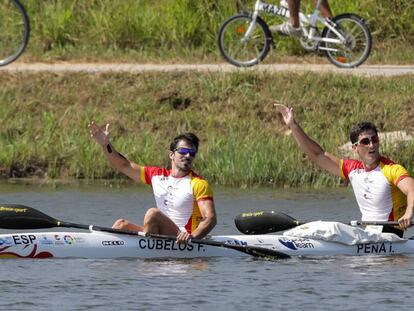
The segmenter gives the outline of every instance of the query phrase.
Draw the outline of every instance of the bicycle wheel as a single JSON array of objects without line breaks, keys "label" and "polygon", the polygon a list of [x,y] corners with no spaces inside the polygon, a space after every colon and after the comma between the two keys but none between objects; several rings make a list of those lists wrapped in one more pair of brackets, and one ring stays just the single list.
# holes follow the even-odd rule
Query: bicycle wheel
[{"label": "bicycle wheel", "polygon": [[30,31],[29,20],[24,8],[18,0],[0,0],[0,66],[4,66],[14,61],[23,53],[28,43]]},{"label": "bicycle wheel", "polygon": [[220,29],[218,36],[218,43],[219,49],[223,57],[230,63],[236,66],[245,67],[256,65],[264,59],[269,52],[273,39],[266,23],[258,16],[256,20],[256,24],[254,29],[248,38],[245,38],[245,34],[251,22],[251,16],[248,14],[240,14],[231,17],[224,22]]},{"label": "bicycle wheel", "polygon": [[[372,44],[372,40],[370,31],[363,19],[356,15],[351,13],[347,13],[336,16],[331,20],[336,25],[336,29],[345,37],[345,41],[343,44],[323,42],[323,47],[324,45],[326,55],[330,62],[339,67],[346,68],[356,67],[362,64],[368,57],[370,53]],[[327,27],[325,27],[322,33],[322,38],[338,39],[337,35],[332,30]]]}]

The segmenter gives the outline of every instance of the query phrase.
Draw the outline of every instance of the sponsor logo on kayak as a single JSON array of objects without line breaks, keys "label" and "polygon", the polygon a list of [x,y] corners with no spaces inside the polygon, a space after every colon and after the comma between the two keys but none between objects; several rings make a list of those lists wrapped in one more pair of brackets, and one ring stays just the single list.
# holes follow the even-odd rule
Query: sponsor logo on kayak
[{"label": "sponsor logo on kayak", "polygon": [[391,243],[390,242],[388,246],[386,243],[376,243],[374,244],[369,243],[365,244],[357,244],[356,247],[356,253],[359,254],[381,254],[394,253],[394,251]]},{"label": "sponsor logo on kayak", "polygon": [[43,236],[40,240],[40,244],[45,245],[50,245],[54,244],[53,240],[49,239],[47,236]]},{"label": "sponsor logo on kayak", "polygon": [[75,239],[71,236],[69,235],[65,235],[63,238],[66,244],[67,244],[71,245],[75,243]]},{"label": "sponsor logo on kayak", "polygon": [[0,238],[0,246],[10,246],[14,245],[14,242],[11,236],[8,236]]},{"label": "sponsor logo on kayak", "polygon": [[204,246],[205,245],[199,244],[190,244],[192,243],[184,244],[186,243],[179,244],[172,240],[166,240],[146,239],[139,239],[138,244],[140,249],[157,250],[183,251],[192,251],[203,252],[205,251]]},{"label": "sponsor logo on kayak", "polygon": [[[222,242],[226,243],[224,244],[232,245],[247,246],[248,243],[244,241],[242,241],[235,239],[227,239],[229,240],[220,241]],[[261,243],[260,240],[259,243]]]},{"label": "sponsor logo on kayak", "polygon": [[64,243],[64,242],[61,237],[60,235],[56,234],[54,236],[55,241],[54,244],[57,245],[63,245]]},{"label": "sponsor logo on kayak", "polygon": [[105,246],[119,246],[124,245],[124,241],[114,240],[110,240],[112,241],[102,241],[102,245]]},{"label": "sponsor logo on kayak", "polygon": [[281,244],[290,249],[294,250],[310,248],[314,248],[314,246],[312,242],[311,243],[309,239],[294,239],[280,238],[279,241]]}]

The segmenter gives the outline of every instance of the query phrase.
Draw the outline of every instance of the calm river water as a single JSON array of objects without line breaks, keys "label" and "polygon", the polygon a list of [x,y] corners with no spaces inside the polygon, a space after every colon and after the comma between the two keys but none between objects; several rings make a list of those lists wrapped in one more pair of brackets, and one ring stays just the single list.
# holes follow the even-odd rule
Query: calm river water
[{"label": "calm river water", "polygon": [[[414,300],[414,256],[396,256],[392,257],[334,257],[319,259],[295,258],[278,262],[249,258],[222,258],[199,260],[141,260],[137,259],[105,260],[70,259],[52,260],[2,260],[0,267],[1,297],[0,310],[216,310],[327,310],[386,310],[394,308],[411,311]],[[75,185],[54,187],[47,185],[0,184],[0,202],[25,204],[38,209],[56,218],[70,222],[110,226],[115,219],[121,217],[140,222],[147,207],[154,205],[150,188],[125,185]],[[284,212],[300,220],[332,220],[347,221],[360,218],[352,192],[348,189],[317,191],[280,190],[268,189],[214,189],[219,222],[213,233],[218,234],[238,234],[233,222],[234,216],[243,211],[262,210],[276,210]]]}]

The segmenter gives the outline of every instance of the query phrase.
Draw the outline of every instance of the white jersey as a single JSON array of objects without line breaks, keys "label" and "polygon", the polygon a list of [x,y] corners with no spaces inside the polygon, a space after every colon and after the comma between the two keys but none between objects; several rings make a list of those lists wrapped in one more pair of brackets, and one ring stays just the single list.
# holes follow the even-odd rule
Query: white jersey
[{"label": "white jersey", "polygon": [[196,174],[192,171],[186,176],[178,178],[172,176],[171,171],[165,168],[145,166],[141,168],[141,179],[143,182],[152,185],[157,207],[165,214],[182,230],[190,233],[196,229],[202,218],[197,202],[203,200],[213,200],[213,193],[206,180]]},{"label": "white jersey", "polygon": [[397,186],[400,181],[409,175],[405,168],[385,158],[381,158],[380,163],[374,170],[366,170],[362,162],[355,160],[341,160],[341,176],[350,181],[358,203],[362,216],[362,221],[391,221],[398,220],[405,213],[405,209],[407,204],[406,197]]}]

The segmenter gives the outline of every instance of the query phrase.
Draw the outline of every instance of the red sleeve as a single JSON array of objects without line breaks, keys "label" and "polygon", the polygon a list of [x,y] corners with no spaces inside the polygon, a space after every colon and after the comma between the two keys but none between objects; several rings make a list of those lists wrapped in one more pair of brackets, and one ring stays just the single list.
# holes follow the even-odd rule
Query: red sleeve
[{"label": "red sleeve", "polygon": [[345,180],[349,180],[349,173],[354,170],[363,168],[363,164],[362,162],[357,160],[344,159],[342,160],[341,161],[341,175]]},{"label": "red sleeve", "polygon": [[151,185],[151,183],[152,177],[157,176],[169,176],[171,171],[165,168],[164,168],[152,166],[145,166],[140,168],[142,169],[141,173],[141,181],[145,183]]}]

